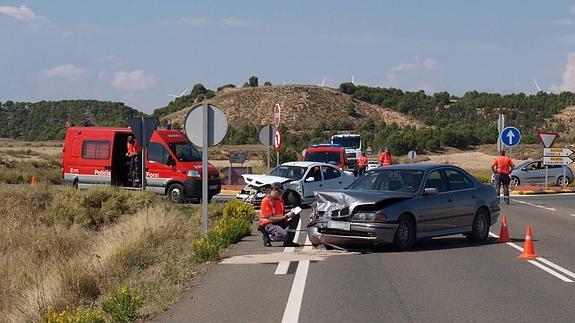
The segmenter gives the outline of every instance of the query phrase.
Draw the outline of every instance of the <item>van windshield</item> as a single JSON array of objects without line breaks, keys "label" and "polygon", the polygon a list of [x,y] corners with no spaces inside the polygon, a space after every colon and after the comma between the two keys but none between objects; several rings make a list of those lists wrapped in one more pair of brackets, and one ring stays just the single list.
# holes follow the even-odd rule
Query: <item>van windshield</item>
[{"label": "van windshield", "polygon": [[178,142],[174,143],[170,143],[169,146],[172,151],[176,156],[177,160],[181,162],[194,162],[202,160],[201,155],[199,152],[191,142]]},{"label": "van windshield", "polygon": [[308,152],[305,157],[305,161],[320,162],[328,163],[337,165],[341,163],[341,154],[336,152]]}]

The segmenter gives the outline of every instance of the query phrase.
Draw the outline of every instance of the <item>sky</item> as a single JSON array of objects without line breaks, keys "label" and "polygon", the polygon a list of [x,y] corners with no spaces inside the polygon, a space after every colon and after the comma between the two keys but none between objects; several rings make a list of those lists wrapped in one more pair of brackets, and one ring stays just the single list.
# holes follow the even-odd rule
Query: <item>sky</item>
[{"label": "sky", "polygon": [[91,99],[119,101],[145,112],[164,106],[172,99],[168,94],[179,94],[199,82],[214,90],[221,85],[231,83],[241,85],[252,75],[258,76],[260,84],[269,81],[275,84],[313,84],[334,87],[353,78],[356,84],[425,91],[429,94],[444,90],[459,96],[470,90],[505,93],[537,93],[537,85],[544,91],[575,91],[575,1],[461,1],[457,0],[415,1],[319,1],[252,1],[68,0],[0,1],[0,101],[31,101],[69,99]]}]

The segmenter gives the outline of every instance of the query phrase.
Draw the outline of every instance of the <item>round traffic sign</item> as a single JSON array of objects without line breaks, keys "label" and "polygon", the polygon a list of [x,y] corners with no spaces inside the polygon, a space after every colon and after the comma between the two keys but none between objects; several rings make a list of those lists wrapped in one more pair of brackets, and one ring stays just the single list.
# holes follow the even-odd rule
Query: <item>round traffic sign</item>
[{"label": "round traffic sign", "polygon": [[266,125],[260,130],[259,135],[259,139],[261,143],[267,146],[270,146],[274,144],[275,128],[273,125]]},{"label": "round traffic sign", "polygon": [[[204,133],[207,132],[207,146],[210,147],[216,145],[222,141],[226,134],[227,130],[227,120],[225,115],[222,110],[210,104],[202,104],[193,108],[186,116],[184,124],[184,128],[186,135],[191,142],[198,146],[203,147],[204,143]],[[208,120],[207,124],[204,123],[204,119],[206,116]],[[207,111],[207,116],[203,114],[206,109]]]},{"label": "round traffic sign", "polygon": [[500,139],[506,146],[511,148],[515,146],[519,143],[521,139],[521,135],[518,129],[514,127],[505,127],[501,133]]},{"label": "round traffic sign", "polygon": [[407,156],[409,156],[407,157],[411,160],[414,160],[417,156],[417,155],[416,151],[411,150],[413,151],[409,151]]},{"label": "round traffic sign", "polygon": [[274,125],[277,129],[278,128],[280,127],[281,117],[281,109],[279,104],[275,104],[274,109]]}]

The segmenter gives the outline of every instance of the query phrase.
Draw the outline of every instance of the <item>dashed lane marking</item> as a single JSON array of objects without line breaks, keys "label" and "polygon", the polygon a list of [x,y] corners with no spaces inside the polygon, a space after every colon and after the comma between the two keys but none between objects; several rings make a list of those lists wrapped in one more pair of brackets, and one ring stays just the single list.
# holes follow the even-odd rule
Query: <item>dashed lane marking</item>
[{"label": "dashed lane marking", "polygon": [[551,208],[536,204],[527,202],[514,199],[511,200],[522,204],[523,204],[539,208],[551,211],[558,211],[554,208]]},{"label": "dashed lane marking", "polygon": [[[575,273],[572,272],[546,259],[542,257],[539,257],[534,260],[528,260],[528,262],[552,275],[561,280],[568,283],[572,283],[574,281],[564,275],[563,274],[568,275],[575,279]],[[523,248],[512,242],[507,242],[506,245],[510,246],[519,251],[523,253]],[[499,238],[499,235],[489,232],[490,237]],[[551,267],[557,270],[562,272],[562,274],[550,268]],[[549,266],[549,267],[542,265],[545,264]]]}]

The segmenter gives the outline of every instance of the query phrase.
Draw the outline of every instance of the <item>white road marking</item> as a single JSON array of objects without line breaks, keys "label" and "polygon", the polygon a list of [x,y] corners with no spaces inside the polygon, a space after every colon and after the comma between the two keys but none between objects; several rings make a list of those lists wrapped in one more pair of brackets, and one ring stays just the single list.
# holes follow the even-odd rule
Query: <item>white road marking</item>
[{"label": "white road marking", "polygon": [[[288,261],[280,261],[278,264],[277,269],[276,267],[275,275],[284,275],[288,273],[290,262]],[[294,237],[293,242],[297,242],[299,237],[300,230],[302,222],[301,218],[300,218]],[[294,252],[295,248],[293,247],[285,247],[284,252],[287,253]]]},{"label": "white road marking", "polygon": [[575,193],[561,193],[559,194],[535,194],[515,195],[510,195],[514,198],[534,198],[553,197],[567,196],[571,196],[575,195]]},{"label": "white road marking", "polygon": [[[538,257],[534,260],[528,260],[528,262],[534,265],[556,277],[566,282],[571,283],[574,281],[557,272],[552,269],[545,266],[537,261],[539,261],[555,269],[564,273],[565,274],[575,278],[575,273],[572,272],[546,259],[542,257]],[[522,253],[524,249],[516,244],[511,242],[507,242],[506,244],[516,249]],[[489,231],[489,235],[492,237],[499,238],[499,236]]]},{"label": "white road marking", "polygon": [[312,245],[310,240],[309,239],[309,235],[308,237],[306,233],[306,237],[305,246],[303,248],[304,251],[312,250],[313,249],[313,245]]},{"label": "white road marking", "polygon": [[569,277],[575,278],[575,273],[572,272],[542,257],[538,257],[537,260],[561,272],[566,275],[571,276]]},{"label": "white road marking", "polygon": [[282,323],[297,323],[299,320],[299,316],[304,293],[305,286],[307,278],[307,274],[309,269],[310,261],[308,260],[304,260],[299,262],[292,285],[292,286],[283,316]]},{"label": "white road marking", "polygon": [[570,279],[558,273],[539,263],[534,260],[528,260],[528,262],[536,266],[554,276],[564,281],[565,282],[571,283],[574,282]]},{"label": "white road marking", "polygon": [[569,214],[574,217],[575,217],[575,214]]},{"label": "white road marking", "polygon": [[514,199],[511,199],[514,201],[519,203],[524,204],[535,207],[551,211],[556,211],[556,209],[554,208],[550,208],[540,205],[527,202]]}]

